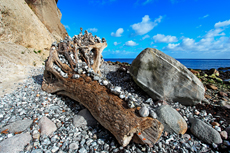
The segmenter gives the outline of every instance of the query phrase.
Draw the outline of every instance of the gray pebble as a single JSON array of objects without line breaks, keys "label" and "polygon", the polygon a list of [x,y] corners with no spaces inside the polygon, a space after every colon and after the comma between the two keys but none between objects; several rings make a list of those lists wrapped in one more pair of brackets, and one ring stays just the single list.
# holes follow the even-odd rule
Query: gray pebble
[{"label": "gray pebble", "polygon": [[145,117],[149,116],[149,110],[145,105],[144,107],[141,107],[140,111],[139,109],[139,113],[141,117]]}]

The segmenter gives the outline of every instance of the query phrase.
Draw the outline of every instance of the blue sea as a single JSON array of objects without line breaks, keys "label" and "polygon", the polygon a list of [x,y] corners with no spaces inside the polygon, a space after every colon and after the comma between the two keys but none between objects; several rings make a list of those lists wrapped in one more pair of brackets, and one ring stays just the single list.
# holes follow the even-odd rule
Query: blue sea
[{"label": "blue sea", "polygon": [[[195,69],[200,69],[202,70],[214,68],[217,69],[221,67],[230,67],[230,59],[177,59],[177,60],[188,68]],[[122,62],[126,62],[130,64],[131,64],[134,59],[130,59],[126,58],[128,59],[120,58],[121,59],[117,58],[119,59],[103,59],[106,61],[110,61],[115,62],[117,61]]]}]

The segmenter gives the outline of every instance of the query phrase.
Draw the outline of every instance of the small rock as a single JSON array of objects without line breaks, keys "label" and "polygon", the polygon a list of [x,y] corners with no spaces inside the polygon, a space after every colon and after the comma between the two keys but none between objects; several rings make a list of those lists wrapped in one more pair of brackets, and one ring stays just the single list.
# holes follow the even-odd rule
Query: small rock
[{"label": "small rock", "polygon": [[149,109],[145,106],[143,107],[139,110],[139,113],[141,117],[145,117],[149,116]]},{"label": "small rock", "polygon": [[40,133],[36,133],[34,134],[33,135],[33,139],[38,140],[39,140],[40,136]]},{"label": "small rock", "polygon": [[214,149],[218,148],[218,145],[214,143],[212,143],[212,145]]},{"label": "small rock", "polygon": [[215,129],[216,130],[219,132],[221,132],[221,128],[217,126],[214,127]]},{"label": "small rock", "polygon": [[164,134],[165,138],[166,137],[168,136],[168,132],[165,131]]},{"label": "small rock", "polygon": [[157,114],[152,110],[150,110],[150,116],[155,119],[157,118]]},{"label": "small rock", "polygon": [[194,113],[195,115],[199,115],[201,113],[197,110],[195,110]]},{"label": "small rock", "polygon": [[212,122],[211,125],[214,126],[220,126],[220,124],[216,122]]},{"label": "small rock", "polygon": [[13,133],[17,132],[21,132],[25,130],[31,125],[33,121],[29,119],[24,119],[26,120],[20,120],[10,124],[1,129],[1,131],[5,131],[4,130],[8,129],[9,132]]},{"label": "small rock", "polygon": [[82,127],[86,125],[90,126],[94,126],[97,125],[97,122],[90,113],[87,109],[82,109],[84,110],[81,110],[78,114],[74,116],[73,121],[73,125],[76,127]]},{"label": "small rock", "polygon": [[80,75],[76,74],[73,74],[72,78],[75,79],[81,78],[80,77]]},{"label": "small rock", "polygon": [[204,97],[207,99],[212,99],[212,96],[211,96],[207,94],[206,93]]},{"label": "small rock", "polygon": [[40,120],[38,124],[39,128],[40,126],[41,131],[41,135],[46,135],[48,136],[51,135],[55,130],[56,132],[57,128],[55,124],[49,119],[45,116],[43,116]]},{"label": "small rock", "polygon": [[72,143],[69,145],[69,149],[74,150],[78,149],[78,143]]},{"label": "small rock", "polygon": [[221,90],[218,94],[223,97],[228,97],[228,94],[224,92],[221,92]]},{"label": "small rock", "polygon": [[153,102],[152,98],[149,98],[144,102],[148,104],[153,104]]},{"label": "small rock", "polygon": [[187,130],[187,124],[183,117],[174,109],[171,106],[167,105],[162,105],[156,110],[157,118],[164,126],[164,130],[171,133],[174,132],[178,134],[184,134]]},{"label": "small rock", "polygon": [[125,95],[121,94],[118,96],[122,99],[126,98],[125,97]]},{"label": "small rock", "polygon": [[121,92],[121,87],[116,86],[112,91],[114,94],[119,95]]},{"label": "small rock", "polygon": [[223,144],[229,147],[230,146],[230,142],[226,140],[224,140]]},{"label": "small rock", "polygon": [[100,80],[100,77],[98,76],[94,76],[93,80],[98,81]]},{"label": "small rock", "polygon": [[81,148],[79,151],[79,153],[87,153],[87,150],[85,148]]},{"label": "small rock", "polygon": [[130,108],[134,108],[135,106],[134,102],[132,101],[128,101],[128,107]]},{"label": "small rock", "polygon": [[53,148],[51,150],[52,153],[54,153],[58,151],[59,149],[59,147],[55,146],[53,146]]},{"label": "small rock", "polygon": [[28,144],[29,142],[30,144],[31,137],[29,133],[22,133],[24,134],[19,134],[7,139],[6,139],[0,143],[0,152],[3,153],[17,153],[24,150],[24,146]]},{"label": "small rock", "polygon": [[42,153],[44,152],[40,149],[34,149],[30,152],[33,153]]},{"label": "small rock", "polygon": [[191,137],[189,134],[185,134],[184,133],[183,138],[188,141],[189,139],[190,141]]},{"label": "small rock", "polygon": [[190,130],[192,134],[193,134],[201,140],[205,142],[206,143],[210,144],[214,143],[218,144],[222,143],[222,140],[220,134],[214,129],[208,125],[204,122],[198,119],[194,118],[189,118],[189,122],[191,123],[191,127]]},{"label": "small rock", "polygon": [[228,133],[225,131],[221,131],[220,134],[223,139],[227,139],[228,137]]},{"label": "small rock", "polygon": [[103,85],[107,86],[109,82],[107,80],[103,80]]},{"label": "small rock", "polygon": [[84,69],[80,68],[77,70],[78,74],[80,74],[84,71],[82,70]]},{"label": "small rock", "polygon": [[207,85],[207,88],[215,90],[219,89],[215,86],[213,85],[212,85]]}]

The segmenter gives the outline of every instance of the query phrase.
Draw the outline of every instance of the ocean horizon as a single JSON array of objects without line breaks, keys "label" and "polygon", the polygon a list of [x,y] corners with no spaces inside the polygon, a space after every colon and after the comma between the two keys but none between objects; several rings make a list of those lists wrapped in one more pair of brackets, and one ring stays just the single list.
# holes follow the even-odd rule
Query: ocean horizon
[{"label": "ocean horizon", "polygon": [[[230,67],[230,59],[175,59],[177,60],[188,68],[195,69],[199,69],[203,70],[210,69],[214,68],[217,69],[221,67]],[[118,61],[121,62],[125,62],[131,64],[132,62],[135,58],[106,58],[103,60],[108,61],[114,62]]]}]

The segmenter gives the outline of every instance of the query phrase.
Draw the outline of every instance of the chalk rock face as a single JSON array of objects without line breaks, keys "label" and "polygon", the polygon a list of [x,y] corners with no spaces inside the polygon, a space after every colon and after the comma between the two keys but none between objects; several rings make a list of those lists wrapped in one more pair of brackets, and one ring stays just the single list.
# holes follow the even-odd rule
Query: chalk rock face
[{"label": "chalk rock face", "polygon": [[204,100],[204,96],[205,90],[200,80],[194,75],[183,65],[178,61],[171,57],[156,49],[152,48],[148,48],[143,50],[132,63],[130,70],[130,73],[137,84],[155,100],[161,100],[179,102],[185,105],[194,105],[198,103],[203,100]]},{"label": "chalk rock face", "polygon": [[62,39],[66,36],[66,32],[67,33],[65,28],[61,22],[60,22],[62,15],[60,11],[57,7],[57,1],[55,0],[35,0],[37,1],[31,0],[26,0],[27,3],[32,9],[37,16],[46,27],[53,36],[58,40]]},{"label": "chalk rock face", "polygon": [[[10,42],[18,44],[28,48],[34,48],[37,50],[44,50],[44,48],[50,48],[50,44],[56,40],[55,38],[59,38],[63,37],[56,31],[56,34],[53,29],[49,31],[49,29],[47,25],[47,27],[42,23],[47,23],[48,26],[49,24],[49,19],[44,17],[44,22],[41,21],[24,0],[9,0],[11,1],[0,0],[0,41]],[[55,19],[58,14],[54,15],[52,12],[52,23],[57,24],[55,27],[60,25],[60,19],[58,23]],[[49,14],[49,13],[48,9],[44,9],[43,13]],[[60,18],[60,14],[59,13],[59,18]],[[44,15],[47,16],[49,15]]]}]

